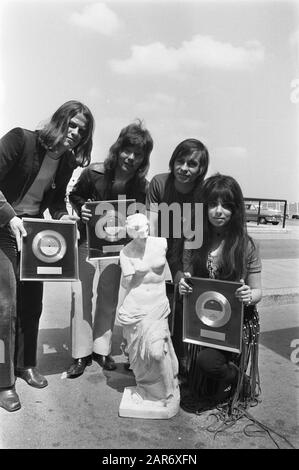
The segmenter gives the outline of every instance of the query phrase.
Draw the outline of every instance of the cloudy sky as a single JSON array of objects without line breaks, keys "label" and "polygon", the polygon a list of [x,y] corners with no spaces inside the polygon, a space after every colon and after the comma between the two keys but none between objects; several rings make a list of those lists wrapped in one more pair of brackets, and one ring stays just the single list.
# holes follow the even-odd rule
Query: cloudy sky
[{"label": "cloudy sky", "polygon": [[198,138],[207,145],[211,158],[210,175],[216,171],[233,175],[240,182],[245,196],[276,198],[299,201],[299,119],[299,2],[278,0],[256,2],[243,0],[227,1],[122,0],[92,1],[2,0],[0,8],[0,103],[1,107],[0,126],[1,136],[12,127],[19,126],[33,129],[44,119],[51,115],[65,100],[74,99],[82,101],[90,107],[96,120],[92,161],[103,160],[122,127],[140,117],[153,135],[154,145],[149,176],[166,171],[171,154],[178,143],[188,137]]}]

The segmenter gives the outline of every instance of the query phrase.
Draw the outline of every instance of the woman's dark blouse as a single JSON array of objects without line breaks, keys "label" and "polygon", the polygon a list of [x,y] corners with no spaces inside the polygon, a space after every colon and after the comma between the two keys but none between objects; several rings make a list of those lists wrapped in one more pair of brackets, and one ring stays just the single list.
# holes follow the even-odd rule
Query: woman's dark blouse
[{"label": "woman's dark blouse", "polygon": [[[262,268],[258,244],[257,246],[256,242],[252,243],[249,239],[248,241],[246,257],[246,272],[244,277],[246,278],[246,276],[253,273],[257,273],[261,272],[261,268]],[[184,272],[188,272],[194,276],[202,277],[201,273],[198,272],[193,264],[193,250],[189,250],[185,249],[183,255],[183,262]],[[215,271],[217,271],[217,266],[215,266]],[[234,281],[240,281],[237,279]],[[217,278],[217,274],[215,277]]]}]

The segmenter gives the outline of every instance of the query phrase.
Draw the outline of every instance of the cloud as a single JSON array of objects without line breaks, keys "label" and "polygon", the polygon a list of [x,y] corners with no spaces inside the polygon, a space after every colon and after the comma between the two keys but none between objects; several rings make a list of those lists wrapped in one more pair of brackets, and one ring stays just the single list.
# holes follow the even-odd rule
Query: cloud
[{"label": "cloud", "polygon": [[297,31],[292,32],[289,37],[289,41],[292,47],[293,46],[298,47],[299,45],[299,30],[295,30]]},{"label": "cloud", "polygon": [[93,30],[107,36],[110,36],[116,33],[119,29],[121,24],[120,21],[115,13],[103,3],[94,3],[96,4],[89,5],[84,8],[81,13],[75,12],[71,14],[70,18],[70,22],[75,25]]},{"label": "cloud", "polygon": [[175,97],[162,93],[157,92],[149,95],[143,100],[137,102],[135,106],[136,111],[140,113],[149,114],[159,113],[159,115],[163,114],[167,114],[171,113],[172,114],[176,111],[177,105],[177,101]]},{"label": "cloud", "polygon": [[176,135],[179,132],[190,134],[198,133],[207,127],[207,122],[199,118],[198,113],[195,113],[195,117],[190,111],[190,107],[188,111],[186,111],[190,101],[178,97],[159,92],[150,94],[143,99],[134,103],[134,109],[138,116],[146,116],[161,127],[168,127],[173,130],[175,129]]},{"label": "cloud", "polygon": [[264,49],[258,41],[247,41],[243,47],[239,46],[235,46],[229,43],[217,41],[213,37],[209,36],[196,35],[189,41],[184,41],[179,48],[167,48],[162,42],[157,42],[144,46],[135,45],[131,47],[131,58],[124,60],[111,59],[110,64],[111,68],[116,72],[120,74],[150,74],[152,75],[196,71],[202,68],[244,70],[252,69],[264,61]]},{"label": "cloud", "polygon": [[98,87],[95,86],[88,89],[86,94],[89,98],[94,99],[94,98],[99,99],[99,98],[102,99],[104,98],[104,94],[102,90]]},{"label": "cloud", "polygon": [[[237,181],[241,184],[243,178],[244,181],[244,173],[245,175],[245,180],[250,176],[252,182],[252,174],[256,169],[253,158],[249,158],[249,153],[247,148],[240,146],[228,146],[214,147],[209,148],[211,158],[211,162],[209,167],[208,176],[209,176],[217,172],[230,175],[237,179]],[[245,167],[246,169],[245,174],[244,171]]]},{"label": "cloud", "polygon": [[248,151],[245,147],[237,146],[227,146],[225,147],[217,147],[213,149],[213,155],[216,157],[221,159],[226,158],[236,158],[241,159],[239,158],[245,159],[248,155]]}]

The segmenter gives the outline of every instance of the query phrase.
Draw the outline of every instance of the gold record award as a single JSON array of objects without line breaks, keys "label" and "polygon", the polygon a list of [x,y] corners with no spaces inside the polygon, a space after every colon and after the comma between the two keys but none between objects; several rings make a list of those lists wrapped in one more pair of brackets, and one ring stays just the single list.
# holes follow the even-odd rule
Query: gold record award
[{"label": "gold record award", "polygon": [[66,252],[67,248],[66,241],[64,237],[59,232],[52,230],[45,230],[38,233],[34,238],[32,244],[32,250],[36,257],[42,261],[49,263],[53,263],[63,258]]},{"label": "gold record award", "polygon": [[242,285],[241,283],[211,279],[191,277],[187,279],[192,285],[192,293],[184,296],[183,313],[183,341],[195,344],[236,352],[241,352],[243,320],[243,305],[235,296],[236,289]]},{"label": "gold record award", "polygon": [[78,279],[78,254],[77,227],[75,221],[45,219],[23,218],[23,223],[27,233],[27,237],[22,237],[21,246],[20,271],[20,280],[25,281],[29,280],[62,281],[72,281]]},{"label": "gold record award", "polygon": [[214,328],[222,326],[226,324],[229,320],[231,316],[231,309],[230,304],[226,297],[219,292],[211,291],[207,291],[200,295],[197,300],[195,307],[196,313],[199,319],[206,325]]},{"label": "gold record award", "polygon": [[125,225],[127,216],[136,212],[136,199],[117,199],[119,200],[95,201],[87,202],[86,205],[90,210],[92,215],[87,224],[87,233],[88,255],[88,259],[111,258],[119,258],[119,254],[121,250],[130,240],[127,234]]}]

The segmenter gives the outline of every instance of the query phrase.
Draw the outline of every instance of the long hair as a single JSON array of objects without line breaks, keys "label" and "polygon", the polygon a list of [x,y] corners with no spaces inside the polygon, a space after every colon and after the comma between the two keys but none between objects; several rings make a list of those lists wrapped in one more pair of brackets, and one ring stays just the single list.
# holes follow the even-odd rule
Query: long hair
[{"label": "long hair", "polygon": [[85,167],[90,164],[92,145],[92,136],[94,128],[94,119],[92,114],[88,107],[80,102],[74,100],[70,100],[61,105],[55,112],[48,123],[44,125],[42,129],[38,131],[40,141],[45,148],[55,150],[66,138],[69,126],[70,120],[79,113],[83,114],[87,122],[86,130],[82,136],[82,138],[77,146],[72,151],[79,166]]},{"label": "long hair", "polygon": [[[169,162],[169,168],[170,172],[168,175],[165,187],[164,197],[164,201],[169,204],[174,201],[177,192],[175,188],[174,166],[176,159],[186,156],[194,155],[199,158],[199,172],[194,183],[192,191],[194,198],[199,193],[208,169],[209,161],[209,154],[207,149],[201,141],[193,138],[189,138],[179,143],[173,152]],[[174,242],[177,247],[175,251],[179,252],[182,251],[183,244],[177,240]]]},{"label": "long hair", "polygon": [[137,184],[144,181],[149,168],[149,158],[153,148],[153,140],[148,130],[143,127],[142,121],[138,119],[137,121],[123,128],[120,133],[115,143],[110,147],[108,156],[104,162],[105,173],[109,178],[113,177],[116,168],[118,163],[118,159],[120,152],[129,147],[133,147],[137,151],[143,154],[143,159],[140,166],[137,171],[135,176],[133,178]]},{"label": "long hair", "polygon": [[173,152],[169,162],[169,169],[172,176],[174,169],[174,164],[177,159],[182,157],[194,154],[194,156],[199,157],[200,169],[196,181],[196,185],[204,180],[208,169],[209,161],[209,155],[208,151],[206,147],[202,142],[197,139],[193,138],[189,138],[179,143]]},{"label": "long hair", "polygon": [[231,217],[225,229],[224,245],[221,254],[219,270],[219,278],[225,280],[231,280],[238,281],[245,276],[246,270],[246,259],[248,251],[248,240],[253,244],[253,240],[248,236],[245,219],[245,212],[244,201],[242,191],[238,183],[233,177],[217,173],[204,181],[198,201],[204,203],[203,232],[203,246],[197,250],[194,250],[193,257],[194,272],[199,276],[207,277],[208,273],[206,265],[213,232],[213,227],[209,221],[208,216],[208,205],[219,200],[223,203],[229,204],[232,212]]},{"label": "long hair", "polygon": [[[192,192],[194,199],[195,196],[200,190],[208,169],[209,161],[209,152],[205,145],[197,139],[193,138],[188,138],[178,144],[173,152],[169,162],[169,168],[170,172],[167,178],[163,200],[169,204],[175,201],[177,195],[177,191],[175,188],[175,184],[174,169],[175,161],[179,158],[193,155],[199,158],[199,171],[193,186]],[[170,264],[175,263],[177,260],[182,258],[184,243],[183,237],[181,238],[174,238],[172,242],[172,249],[168,258]]]}]

